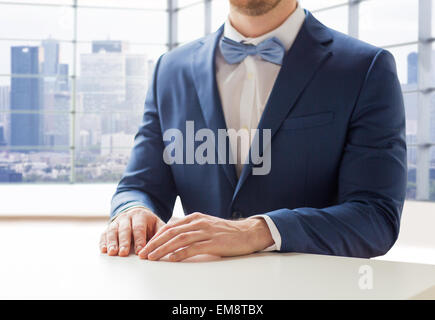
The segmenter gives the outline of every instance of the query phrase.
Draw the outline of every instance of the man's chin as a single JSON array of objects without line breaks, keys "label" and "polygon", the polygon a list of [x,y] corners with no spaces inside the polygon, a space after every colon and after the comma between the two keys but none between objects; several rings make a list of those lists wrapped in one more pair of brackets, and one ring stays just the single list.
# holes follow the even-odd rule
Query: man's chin
[{"label": "man's chin", "polygon": [[282,0],[230,0],[231,5],[239,12],[245,15],[252,16],[258,16],[263,15],[267,13],[276,7]]}]

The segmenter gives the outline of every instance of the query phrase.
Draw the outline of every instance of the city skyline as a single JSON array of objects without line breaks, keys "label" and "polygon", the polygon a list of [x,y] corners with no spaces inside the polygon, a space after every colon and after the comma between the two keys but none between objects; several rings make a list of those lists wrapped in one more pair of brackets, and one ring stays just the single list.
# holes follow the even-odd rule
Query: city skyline
[{"label": "city skyline", "polygon": [[[42,41],[40,46],[11,46],[11,69],[14,75],[10,87],[2,86],[0,93],[0,131],[3,139],[0,146],[0,182],[19,182],[18,174],[22,176],[22,181],[56,180],[67,181],[70,169],[70,161],[69,157],[71,137],[70,119],[71,97],[71,84],[68,65],[60,62],[60,43],[53,39],[47,39]],[[82,77],[77,80],[75,124],[75,134],[77,163],[85,177],[91,179],[108,174],[109,180],[122,173],[140,120],[148,84],[152,71],[154,62],[144,54],[130,54],[128,42],[113,40],[96,40],[92,42],[91,51],[80,55]],[[114,163],[109,170],[102,170],[107,159],[97,160],[102,157],[113,158]],[[119,166],[114,174],[109,174],[114,167]]]}]

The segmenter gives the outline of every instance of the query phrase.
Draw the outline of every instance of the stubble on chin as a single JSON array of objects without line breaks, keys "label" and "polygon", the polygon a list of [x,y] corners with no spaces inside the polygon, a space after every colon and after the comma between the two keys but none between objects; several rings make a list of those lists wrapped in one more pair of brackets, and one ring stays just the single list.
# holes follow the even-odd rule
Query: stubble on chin
[{"label": "stubble on chin", "polygon": [[239,13],[250,16],[258,16],[263,15],[267,13],[276,7],[282,0],[230,0],[230,3]]}]

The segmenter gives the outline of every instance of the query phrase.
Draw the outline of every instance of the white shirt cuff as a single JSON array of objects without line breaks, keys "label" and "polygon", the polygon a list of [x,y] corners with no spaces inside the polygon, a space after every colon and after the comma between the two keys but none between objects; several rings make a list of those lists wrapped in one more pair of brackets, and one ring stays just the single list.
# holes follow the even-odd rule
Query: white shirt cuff
[{"label": "white shirt cuff", "polygon": [[267,252],[268,251],[275,251],[275,250],[279,251],[281,247],[281,236],[275,224],[271,218],[267,215],[263,214],[259,215],[255,215],[250,217],[251,218],[263,218],[267,224],[272,237],[275,243],[272,245],[268,247],[261,251]]}]

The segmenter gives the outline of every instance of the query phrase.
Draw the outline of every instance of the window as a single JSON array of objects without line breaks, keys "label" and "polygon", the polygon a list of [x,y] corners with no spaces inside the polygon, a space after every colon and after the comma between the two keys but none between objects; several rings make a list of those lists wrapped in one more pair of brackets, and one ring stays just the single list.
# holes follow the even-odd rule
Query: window
[{"label": "window", "polygon": [[205,2],[202,0],[198,1],[188,0],[184,0],[182,1],[178,1],[178,41],[181,45],[197,39],[203,37],[205,33]]},{"label": "window", "polygon": [[[225,22],[229,8],[228,0],[74,0],[0,1],[0,19],[5,27],[0,29],[0,182],[116,182],[124,169],[142,113],[145,94],[156,59],[166,51],[215,31]],[[388,50],[395,56],[399,78],[403,89],[407,121],[408,165],[408,199],[435,200],[435,60],[434,40],[435,26],[432,22],[435,10],[432,0],[299,0],[300,4],[326,25]]]},{"label": "window", "polygon": [[418,41],[418,0],[370,0],[359,3],[359,38],[362,40],[378,46],[387,46]]},{"label": "window", "polygon": [[[385,48],[393,54],[396,60],[398,74],[404,96],[407,123],[406,136],[408,147],[408,182],[407,199],[430,200],[435,201],[435,154],[434,150],[435,130],[435,96],[433,92],[435,87],[435,51],[433,47],[435,24],[432,23],[435,7],[432,0],[352,0],[346,1],[302,0],[301,5],[312,11],[314,15],[325,24],[375,45]],[[339,9],[341,13],[339,17],[336,16]]]},{"label": "window", "polygon": [[299,3],[306,9],[311,11],[315,17],[327,26],[336,30],[344,33],[348,33],[348,12],[349,8],[347,0],[305,0]]},{"label": "window", "polygon": [[0,19],[4,27],[0,29],[0,183],[21,182],[33,183],[100,182],[114,182],[119,179],[126,165],[135,133],[141,120],[146,91],[156,59],[167,50],[167,1],[143,0],[60,0],[16,1],[0,1]]},{"label": "window", "polygon": [[212,17],[211,22],[212,30],[214,31],[221,27],[225,22],[226,21],[229,10],[229,1],[215,0],[213,1],[212,2]]}]

